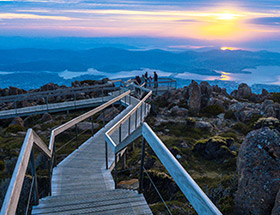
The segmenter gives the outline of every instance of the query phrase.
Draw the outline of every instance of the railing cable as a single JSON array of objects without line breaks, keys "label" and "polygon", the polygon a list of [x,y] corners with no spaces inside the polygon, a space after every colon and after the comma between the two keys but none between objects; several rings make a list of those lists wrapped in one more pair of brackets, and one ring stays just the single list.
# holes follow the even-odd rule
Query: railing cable
[{"label": "railing cable", "polygon": [[29,208],[32,194],[33,188],[33,186],[35,182],[35,178],[33,177],[32,176],[31,188],[30,186],[29,194],[28,198],[27,205],[25,212],[25,215],[28,215],[29,213]]},{"label": "railing cable", "polygon": [[151,183],[155,189],[159,196],[161,200],[165,206],[169,214],[172,215],[172,214],[169,208],[163,198],[156,186],[148,173],[144,166],[143,165],[143,169],[144,171],[147,175]]}]

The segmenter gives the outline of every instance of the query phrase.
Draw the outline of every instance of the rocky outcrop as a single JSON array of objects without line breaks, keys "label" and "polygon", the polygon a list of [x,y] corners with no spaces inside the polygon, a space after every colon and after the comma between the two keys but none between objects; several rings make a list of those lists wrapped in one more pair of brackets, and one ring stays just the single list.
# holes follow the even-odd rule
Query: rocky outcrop
[{"label": "rocky outcrop", "polygon": [[266,127],[261,129],[250,132],[246,137],[240,148],[237,161],[237,167],[239,180],[238,181],[238,188],[235,199],[236,210],[236,214],[250,215],[252,214],[257,215],[270,214],[275,204],[277,194],[279,190],[280,186],[280,134],[277,130],[273,130]]},{"label": "rocky outcrop", "polygon": [[197,82],[193,81],[192,82],[189,86],[189,102],[188,100],[189,110],[192,111],[194,113],[198,113],[200,111],[201,105],[201,91],[199,86]]},{"label": "rocky outcrop", "polygon": [[[10,86],[9,88],[1,89],[0,87],[0,97],[2,96],[21,95],[19,94],[33,93],[43,91],[51,91],[53,90],[70,88],[64,85],[59,86],[59,85],[53,83],[49,83],[44,85],[38,89],[32,89],[28,91],[26,91],[22,89]],[[105,78],[101,80],[92,80],[76,81],[72,83],[72,87],[81,87],[95,85],[102,85],[110,87],[114,85],[108,82],[109,79]],[[28,107],[30,106],[46,104],[46,96],[40,98],[36,97],[36,99],[32,100],[21,100],[19,99],[16,104],[17,108]],[[69,93],[71,94],[61,96],[59,95],[54,96],[50,96],[48,97],[48,101],[49,103],[58,102],[62,102],[66,99],[72,100],[73,94]],[[96,91],[94,92],[87,92],[77,93],[76,95],[76,99],[86,99],[88,98],[100,96],[101,92]],[[11,102],[1,103],[0,105],[0,109],[2,110],[6,110],[10,109],[15,108],[15,104],[13,99]]]},{"label": "rocky outcrop", "polygon": [[200,86],[201,96],[201,108],[203,108],[207,106],[212,93],[212,89],[209,83],[205,81],[201,82],[199,86]]},{"label": "rocky outcrop", "polygon": [[246,99],[251,98],[249,97],[253,94],[252,93],[251,89],[247,84],[243,83],[239,85],[238,90],[233,91],[231,94],[231,96],[235,97],[239,99]]}]

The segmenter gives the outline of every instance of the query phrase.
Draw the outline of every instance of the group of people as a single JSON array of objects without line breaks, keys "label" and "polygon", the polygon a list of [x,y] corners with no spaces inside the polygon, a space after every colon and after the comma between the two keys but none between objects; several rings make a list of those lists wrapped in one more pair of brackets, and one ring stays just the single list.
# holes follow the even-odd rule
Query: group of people
[{"label": "group of people", "polygon": [[149,78],[148,73],[147,71],[146,73],[141,76],[143,77],[137,76],[136,75],[135,82],[136,84],[140,85],[144,83],[145,83],[144,86],[145,87],[149,86],[148,85],[148,83],[150,87],[151,85],[152,79],[154,82],[154,88],[158,88],[158,75],[155,71],[154,73],[154,77],[150,76]]}]

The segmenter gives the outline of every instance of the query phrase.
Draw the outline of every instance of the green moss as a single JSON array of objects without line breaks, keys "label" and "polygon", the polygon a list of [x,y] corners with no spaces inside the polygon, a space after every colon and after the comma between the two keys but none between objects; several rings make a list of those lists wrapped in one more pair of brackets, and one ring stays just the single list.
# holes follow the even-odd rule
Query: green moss
[{"label": "green moss", "polygon": [[224,137],[228,137],[233,138],[236,142],[238,140],[238,136],[233,130],[232,132],[230,131],[228,132],[226,132],[219,134],[219,136]]},{"label": "green moss", "polygon": [[178,108],[179,107],[188,109],[189,108],[187,102],[187,100],[180,100],[178,104]]},{"label": "green moss", "polygon": [[237,120],[236,119],[234,112],[235,111],[230,110],[228,111],[226,111],[225,114],[224,118],[227,119]]},{"label": "green moss", "polygon": [[[181,215],[190,214],[188,215],[196,214],[196,213],[189,203],[185,203],[178,201],[166,201],[166,205],[167,205],[172,214]],[[158,203],[150,205],[150,207],[154,215],[167,215],[169,214],[164,204],[165,203]]]},{"label": "green moss", "polygon": [[245,135],[251,131],[253,129],[251,128],[247,125],[243,123],[239,122],[238,122],[234,124],[232,128],[241,133]]},{"label": "green moss", "polygon": [[220,114],[220,113],[224,113],[224,108],[222,106],[218,105],[210,105],[208,106],[201,111],[202,114],[206,116],[216,116]]},{"label": "green moss", "polygon": [[5,132],[14,133],[16,133],[20,131],[24,131],[25,130],[22,126],[18,125],[11,125],[5,129]]},{"label": "green moss", "polygon": [[274,102],[280,103],[280,93],[272,93],[272,98]]}]

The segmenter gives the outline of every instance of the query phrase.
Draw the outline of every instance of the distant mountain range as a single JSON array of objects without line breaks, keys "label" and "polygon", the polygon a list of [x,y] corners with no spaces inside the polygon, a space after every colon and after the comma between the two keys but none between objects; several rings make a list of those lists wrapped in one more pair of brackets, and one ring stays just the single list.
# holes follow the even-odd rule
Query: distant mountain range
[{"label": "distant mountain range", "polygon": [[244,72],[243,69],[250,68],[254,68],[258,66],[280,66],[280,53],[262,51],[254,52],[239,50],[231,51],[213,50],[202,52],[189,51],[179,52],[172,52],[155,49],[147,51],[129,51],[124,49],[114,48],[98,48],[86,50],[55,50],[27,48],[23,49],[6,49],[0,50],[0,71],[52,71],[57,72],[66,70],[75,71],[85,71],[92,68],[105,72],[112,72],[129,71],[144,68],[156,69],[168,72],[178,73],[187,72],[205,75],[219,75],[213,70],[219,70],[227,72],[236,73]]}]

